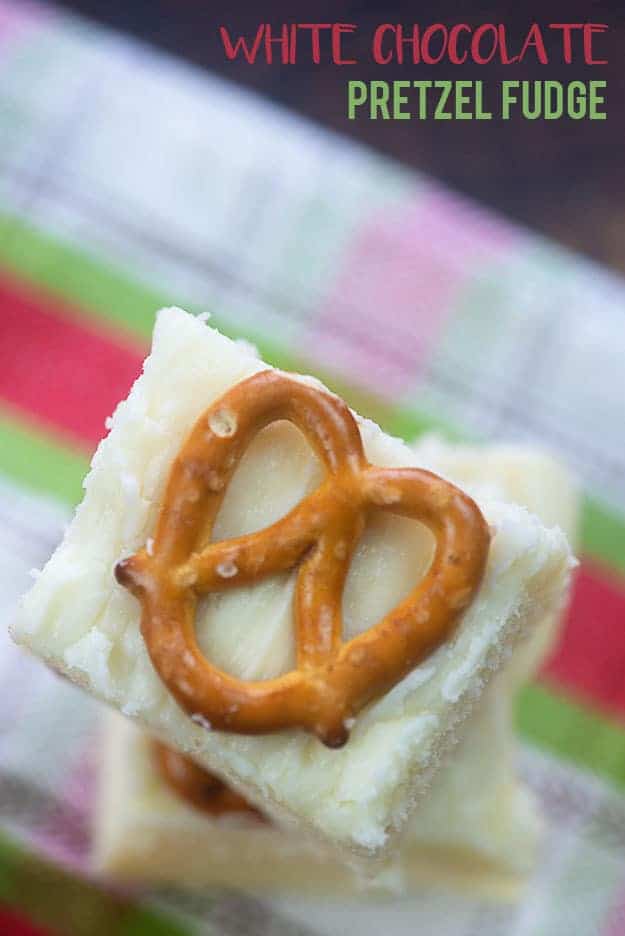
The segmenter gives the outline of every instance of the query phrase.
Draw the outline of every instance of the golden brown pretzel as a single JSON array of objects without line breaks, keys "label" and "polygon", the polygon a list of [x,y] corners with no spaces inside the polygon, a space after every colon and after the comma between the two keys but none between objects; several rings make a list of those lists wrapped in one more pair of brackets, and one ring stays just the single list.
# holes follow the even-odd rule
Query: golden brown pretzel
[{"label": "golden brown pretzel", "polygon": [[154,762],[162,778],[175,793],[196,808],[211,815],[238,812],[248,813],[262,821],[266,821],[263,815],[253,806],[216,776],[198,765],[191,759],[175,751],[158,741],[152,741],[151,745]]},{"label": "golden brown pretzel", "polygon": [[[489,548],[489,531],[481,512],[471,498],[443,479],[419,468],[378,468],[367,463],[357,423],[346,405],[335,396],[274,370],[265,370],[233,386],[198,419],[171,468],[151,551],[144,549],[117,564],[114,574],[142,603],[141,630],[153,664],[173,696],[190,715],[216,729],[245,734],[264,733],[299,727],[316,734],[330,748],[347,742],[349,721],[366,705],[392,688],[451,634],[461,612],[470,604],[481,582]],[[245,682],[218,669],[201,654],[193,629],[199,596],[244,585],[298,566],[294,603],[298,668],[274,679]],[[303,432],[325,467],[326,476],[318,487],[277,522],[258,532],[205,546],[235,467],[255,434],[275,420],[289,420]],[[420,520],[435,534],[436,548],[430,569],[410,595],[373,627],[346,643],[342,642],[341,595],[354,550],[372,508]]]}]

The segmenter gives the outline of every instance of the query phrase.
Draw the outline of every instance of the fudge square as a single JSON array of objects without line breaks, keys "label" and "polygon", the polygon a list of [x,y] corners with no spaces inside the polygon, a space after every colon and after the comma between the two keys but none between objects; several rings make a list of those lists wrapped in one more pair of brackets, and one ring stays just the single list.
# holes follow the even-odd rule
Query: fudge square
[{"label": "fudge square", "polygon": [[[304,838],[240,813],[207,816],[186,803],[162,778],[150,753],[151,739],[128,720],[111,713],[102,728],[99,793],[95,808],[94,867],[123,881],[165,882],[188,888],[224,886],[248,890],[340,894],[360,893],[363,885],[361,876]],[[409,895],[430,887],[469,890],[491,899],[516,898],[532,866],[542,825],[536,802],[516,774],[516,749],[510,710],[515,683],[531,674],[554,639],[561,614],[549,614],[491,684],[468,721],[463,738],[439,772],[434,785],[406,825],[395,861],[366,885],[368,894],[386,891]],[[541,450],[515,445],[454,445],[429,435],[413,445],[414,460],[468,490],[473,497],[489,495],[524,505],[549,525],[558,525],[574,543],[579,499],[576,485],[564,466]]]},{"label": "fudge square", "polygon": [[418,894],[428,889],[466,890],[492,900],[516,899],[532,866],[542,824],[533,798],[516,776],[508,703],[490,698],[493,689],[489,686],[479,712],[471,716],[465,736],[437,775],[436,784],[407,824],[398,852],[371,875],[364,876],[329,847],[242,811],[210,815],[187,803],[159,774],[151,748],[152,739],[129,720],[111,712],[103,723],[91,858],[93,869],[124,883],[169,884],[189,890],[223,887],[260,893],[382,897]]},{"label": "fudge square", "polygon": [[[450,637],[392,689],[357,715],[346,746],[332,751],[300,729],[254,737],[216,730],[193,719],[180,708],[151,664],[140,629],[140,604],[114,578],[114,565],[143,547],[149,554],[168,475],[181,446],[202,413],[238,382],[268,368],[247,346],[233,342],[182,310],[171,308],[158,314],[151,353],[127,399],[119,405],[85,482],[85,496],[63,540],[19,608],[12,632],[15,639],[85,689],[132,717],[172,747],[189,754],[278,821],[321,836],[347,851],[380,856],[429,786],[443,754],[461,736],[466,715],[520,637],[526,636],[562,602],[573,562],[565,535],[558,529],[548,529],[524,508],[486,497],[479,505],[492,533],[486,569],[479,591]],[[221,670],[246,680],[267,680],[294,668],[293,601],[295,570],[205,597],[197,611],[196,634],[200,650]],[[260,530],[282,517],[320,484],[323,469],[298,429],[283,420],[264,427],[249,446],[228,487],[211,535],[216,542]],[[418,521],[375,510],[357,546],[343,591],[343,633],[347,639],[372,627],[413,589],[432,562],[433,535]],[[364,450],[371,464],[393,468],[415,466],[412,450],[368,420],[357,419]],[[310,386],[322,387],[311,378],[297,378]]]}]

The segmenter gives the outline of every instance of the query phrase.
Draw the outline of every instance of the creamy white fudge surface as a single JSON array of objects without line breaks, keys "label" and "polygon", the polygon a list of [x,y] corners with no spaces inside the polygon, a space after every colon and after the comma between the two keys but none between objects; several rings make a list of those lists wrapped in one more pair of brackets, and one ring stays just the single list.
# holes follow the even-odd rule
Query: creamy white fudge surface
[{"label": "creamy white fudge surface", "polygon": [[[293,832],[240,813],[213,817],[194,810],[169,789],[156,770],[150,750],[150,738],[128,720],[111,712],[103,721],[99,779],[92,849],[92,867],[123,882],[166,883],[189,889],[225,887],[263,893],[350,895],[380,899],[416,894],[428,888],[467,889],[491,899],[507,900],[517,896],[534,854],[539,823],[533,802],[514,777],[508,750],[512,745],[506,711],[489,704],[486,717],[472,725],[451,760],[438,774],[436,785],[418,815],[411,820],[399,853],[372,878],[364,879],[332,851]],[[495,750],[499,760],[483,762]]]},{"label": "creamy white fudge surface", "polygon": [[[529,636],[536,625],[559,606],[568,584],[572,560],[566,538],[559,528],[547,528],[524,508],[485,497],[478,502],[493,532],[486,574],[476,599],[462,617],[455,635],[388,693],[359,714],[346,747],[331,751],[301,730],[253,738],[216,732],[194,723],[174,701],[152,668],[139,629],[140,609],[136,600],[113,580],[114,563],[150,543],[168,472],[182,442],[200,414],[232,385],[267,366],[253,354],[181,310],[168,308],[159,314],[151,353],[127,400],[119,405],[85,482],[85,496],[64,539],[23,601],[12,631],[14,638],[72,679],[214,771],[269,814],[320,835],[347,850],[380,855],[427,787],[442,755],[462,733],[462,721],[519,636]],[[206,653],[219,666],[243,678],[270,678],[293,667],[294,645],[291,605],[295,573],[284,573],[262,583],[206,598],[197,616],[198,641]],[[311,490],[321,477],[320,466],[297,429],[279,422],[259,432],[236,471],[213,532],[217,540],[262,528],[281,516]],[[430,562],[433,538],[419,523],[385,514],[373,514],[353,561],[344,594],[344,630],[347,637],[370,627],[412,589]],[[369,420],[358,421],[369,461],[384,466],[413,465],[416,457],[407,445],[386,435]]]}]

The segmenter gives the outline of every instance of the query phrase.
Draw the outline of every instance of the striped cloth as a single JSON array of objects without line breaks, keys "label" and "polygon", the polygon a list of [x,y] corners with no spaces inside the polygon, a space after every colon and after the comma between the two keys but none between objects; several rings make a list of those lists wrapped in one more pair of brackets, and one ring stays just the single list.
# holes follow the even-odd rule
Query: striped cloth
[{"label": "striped cloth", "polygon": [[[539,868],[523,903],[503,911],[464,900],[404,902],[378,908],[288,900],[261,901],[218,894],[191,899],[172,894],[121,894],[85,877],[92,797],[96,706],[0,640],[0,898],[1,932],[120,933],[341,933],[356,927],[365,932],[461,934],[625,934],[625,589],[625,328],[625,287],[620,280],[398,166],[147,48],[46,7],[0,0],[0,612],[6,622],[32,567],[41,566],[60,534],[105,421],[139,372],[157,307],[173,303],[213,314],[213,322],[227,334],[253,340],[267,359],[284,367],[313,371],[388,430],[408,438],[434,426],[456,437],[545,442],[572,464],[585,485],[581,567],[562,645],[518,701],[518,725],[523,741],[522,770],[542,801],[550,826]],[[14,922],[26,908],[35,928]]]}]

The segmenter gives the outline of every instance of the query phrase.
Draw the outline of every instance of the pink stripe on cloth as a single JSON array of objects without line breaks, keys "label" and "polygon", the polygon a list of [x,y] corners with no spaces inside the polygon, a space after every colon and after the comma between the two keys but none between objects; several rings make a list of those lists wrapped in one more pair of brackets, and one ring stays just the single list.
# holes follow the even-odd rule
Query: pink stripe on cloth
[{"label": "pink stripe on cloth", "polygon": [[18,3],[10,0],[0,0],[0,52],[17,40],[24,37],[34,26],[48,19],[49,15],[45,7],[22,0]]},{"label": "pink stripe on cloth", "polygon": [[29,843],[49,859],[77,872],[85,872],[88,868],[92,834],[92,820],[97,778],[97,759],[99,738],[95,734],[86,748],[78,749],[74,758],[68,766],[66,781],[57,792],[53,808],[42,818]]},{"label": "pink stripe on cloth", "polygon": [[618,889],[616,899],[607,916],[604,927],[602,930],[603,936],[625,936],[625,882],[624,880]]},{"label": "pink stripe on cloth", "polygon": [[303,337],[302,341],[323,368],[337,368],[356,383],[388,398],[396,397],[409,387],[424,368],[457,297],[475,270],[497,261],[519,239],[516,229],[487,215],[467,201],[436,188],[422,196],[414,196],[369,218],[356,236],[314,322]]}]

